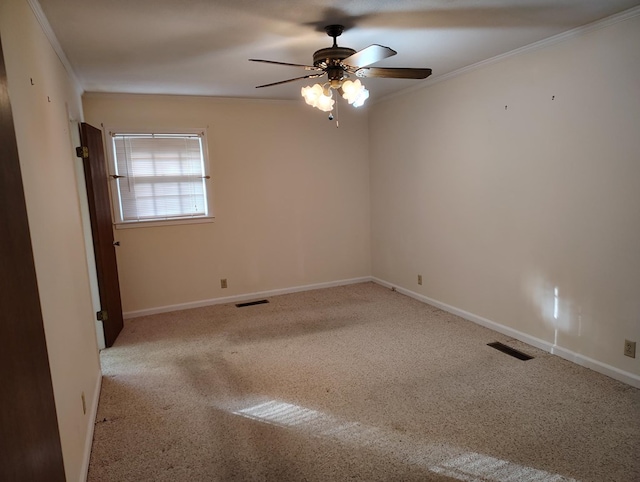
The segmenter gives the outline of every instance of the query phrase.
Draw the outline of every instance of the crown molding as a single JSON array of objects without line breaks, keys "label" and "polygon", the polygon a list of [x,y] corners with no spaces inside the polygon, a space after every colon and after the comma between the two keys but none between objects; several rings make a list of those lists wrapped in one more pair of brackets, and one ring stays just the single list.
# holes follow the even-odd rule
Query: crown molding
[{"label": "crown molding", "polygon": [[431,77],[423,82],[416,85],[388,95],[375,100],[374,104],[423,89],[444,81],[449,80],[499,62],[511,57],[520,55],[542,49],[597,30],[608,27],[635,17],[640,15],[640,6],[638,6],[596,21],[561,33],[533,43],[476,63],[461,68],[443,75]]},{"label": "crown molding", "polygon": [[27,0],[27,1],[50,44],[77,89],[79,94],[83,93],[82,85],[79,80],[55,34],[38,0]]}]

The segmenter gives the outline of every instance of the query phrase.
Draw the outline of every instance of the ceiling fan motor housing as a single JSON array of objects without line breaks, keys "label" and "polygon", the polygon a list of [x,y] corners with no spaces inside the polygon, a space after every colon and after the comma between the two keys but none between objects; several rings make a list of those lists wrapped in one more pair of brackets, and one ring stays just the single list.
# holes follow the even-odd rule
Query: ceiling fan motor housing
[{"label": "ceiling fan motor housing", "polygon": [[339,65],[341,61],[356,53],[354,49],[343,47],[332,47],[321,49],[315,52],[313,58],[313,65],[321,68],[335,66]]},{"label": "ceiling fan motor housing", "polygon": [[354,49],[337,46],[337,37],[343,33],[344,29],[342,25],[327,25],[325,28],[327,35],[333,38],[333,47],[321,49],[315,52],[313,58],[313,65],[326,71],[329,81],[339,81],[347,77],[346,68],[341,61],[356,53]]},{"label": "ceiling fan motor housing", "polygon": [[314,53],[313,60],[314,66],[326,70],[329,80],[341,80],[347,76],[346,70],[341,61],[356,53],[354,49],[342,47],[332,47],[318,50]]}]

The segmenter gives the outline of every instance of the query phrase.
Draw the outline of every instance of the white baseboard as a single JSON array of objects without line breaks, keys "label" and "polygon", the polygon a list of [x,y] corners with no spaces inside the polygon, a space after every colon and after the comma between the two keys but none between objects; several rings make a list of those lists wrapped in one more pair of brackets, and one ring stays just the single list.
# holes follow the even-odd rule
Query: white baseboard
[{"label": "white baseboard", "polygon": [[633,374],[604,363],[566,349],[555,345],[557,346],[552,347],[551,353],[579,365],[593,370],[630,385],[636,388],[640,388],[640,376]]},{"label": "white baseboard", "polygon": [[95,426],[101,388],[102,376],[101,370],[99,368],[91,405],[88,416],[88,424],[87,433],[85,441],[85,446],[83,462],[80,478],[80,482],[86,482],[88,474],[89,465]]},{"label": "white baseboard", "polygon": [[293,293],[360,283],[372,281],[388,288],[394,288],[397,292],[461,317],[462,318],[521,341],[572,362],[603,374],[637,388],[640,388],[640,376],[625,371],[577,353],[517,330],[458,308],[395,285],[379,278],[366,276],[357,278],[257,292],[179,304],[171,305],[123,313],[125,319],[219,304],[232,303],[267,297]]},{"label": "white baseboard", "polygon": [[137,317],[170,312],[214,305],[218,304],[233,303],[286,294],[347,285],[373,281],[370,276],[314,284],[251,293],[184,303],[122,313],[125,320]]},{"label": "white baseboard", "polygon": [[397,292],[461,317],[467,320],[488,328],[526,343],[584,367],[588,368],[634,387],[640,388],[640,376],[631,373],[571,351],[547,341],[534,337],[509,327],[433,299],[403,288],[373,276],[372,281],[388,288],[394,288]]}]

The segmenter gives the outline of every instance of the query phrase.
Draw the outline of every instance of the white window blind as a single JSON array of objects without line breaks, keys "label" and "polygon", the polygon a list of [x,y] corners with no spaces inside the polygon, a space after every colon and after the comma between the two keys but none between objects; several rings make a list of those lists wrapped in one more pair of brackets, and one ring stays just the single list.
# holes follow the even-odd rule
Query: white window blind
[{"label": "white window blind", "polygon": [[146,134],[112,134],[117,201],[116,211],[120,213],[120,223],[167,220],[204,217],[208,215],[205,155],[203,151],[203,134],[182,134],[162,133]]}]

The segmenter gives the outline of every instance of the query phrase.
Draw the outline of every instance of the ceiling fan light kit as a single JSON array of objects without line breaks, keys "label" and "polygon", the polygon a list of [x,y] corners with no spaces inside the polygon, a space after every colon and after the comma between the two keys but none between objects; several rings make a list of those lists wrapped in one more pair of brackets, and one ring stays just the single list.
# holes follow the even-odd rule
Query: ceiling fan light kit
[{"label": "ceiling fan light kit", "polygon": [[258,59],[248,59],[251,61],[291,66],[301,67],[313,73],[304,76],[268,84],[256,86],[260,88],[272,86],[304,79],[318,78],[326,75],[329,81],[304,87],[300,91],[307,104],[326,112],[332,112],[335,104],[332,91],[338,91],[347,102],[356,108],[362,106],[369,96],[369,92],[359,79],[351,80],[350,75],[362,78],[374,77],[410,79],[423,79],[431,75],[431,69],[397,68],[372,68],[366,67],[398,53],[391,48],[375,44],[359,51],[349,48],[337,46],[337,37],[343,33],[344,27],[340,25],[330,25],[324,28],[328,35],[334,39],[332,47],[320,49],[313,54],[313,65],[296,64]]},{"label": "ceiling fan light kit", "polygon": [[326,112],[332,112],[335,102],[333,98],[332,89],[339,91],[347,102],[355,107],[361,107],[369,96],[369,92],[362,84],[358,78],[355,81],[347,80],[336,83],[332,81],[322,85],[318,84],[311,86],[306,86],[301,89],[301,94],[307,104],[320,110]]},{"label": "ceiling fan light kit", "polygon": [[307,104],[319,109],[320,110],[326,112],[332,112],[335,101],[332,97],[332,93],[330,89],[318,84],[301,88],[301,93]]},{"label": "ceiling fan light kit", "polygon": [[344,81],[341,88],[343,98],[347,100],[349,104],[353,105],[355,107],[359,107],[363,105],[365,101],[369,98],[369,91],[365,87],[358,78],[354,81],[348,80]]}]

